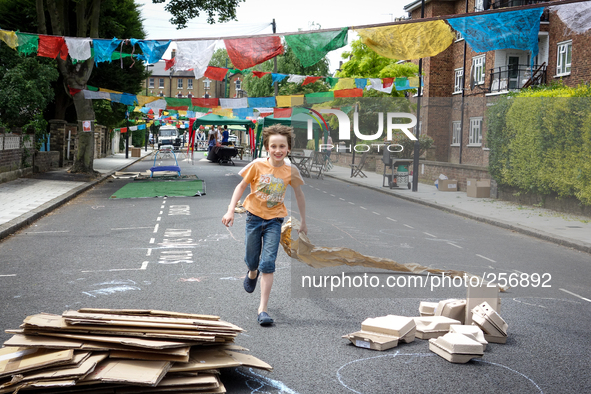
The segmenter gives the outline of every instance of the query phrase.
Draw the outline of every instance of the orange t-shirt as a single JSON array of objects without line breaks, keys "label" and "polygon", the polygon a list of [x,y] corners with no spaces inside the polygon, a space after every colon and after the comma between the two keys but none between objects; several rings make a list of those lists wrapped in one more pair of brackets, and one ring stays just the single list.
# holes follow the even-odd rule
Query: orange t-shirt
[{"label": "orange t-shirt", "polygon": [[266,158],[258,158],[251,162],[239,172],[245,181],[250,184],[251,192],[246,198],[243,204],[244,208],[253,214],[267,220],[281,217],[286,217],[288,213],[283,201],[284,201],[287,185],[298,187],[305,184],[296,166],[292,166],[287,160],[281,167],[273,167]]}]

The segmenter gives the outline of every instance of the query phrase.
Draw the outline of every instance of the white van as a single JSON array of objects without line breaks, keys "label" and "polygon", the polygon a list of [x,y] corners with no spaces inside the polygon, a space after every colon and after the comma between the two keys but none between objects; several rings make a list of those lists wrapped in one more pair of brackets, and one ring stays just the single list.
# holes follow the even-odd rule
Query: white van
[{"label": "white van", "polygon": [[158,135],[158,150],[163,146],[168,145],[178,147],[180,147],[181,143],[180,135],[178,129],[174,126],[161,126]]}]

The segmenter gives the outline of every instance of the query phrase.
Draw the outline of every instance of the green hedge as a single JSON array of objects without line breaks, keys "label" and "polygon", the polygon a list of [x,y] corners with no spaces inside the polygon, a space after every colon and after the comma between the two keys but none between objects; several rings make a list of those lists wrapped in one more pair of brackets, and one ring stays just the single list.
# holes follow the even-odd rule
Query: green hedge
[{"label": "green hedge", "polygon": [[587,85],[572,88],[556,85],[540,89],[525,90],[518,94],[501,99],[487,111],[488,136],[487,141],[490,149],[489,170],[492,178],[502,185],[515,187],[522,191],[545,195],[556,192],[559,197],[574,197],[586,205],[591,205],[591,87]]}]

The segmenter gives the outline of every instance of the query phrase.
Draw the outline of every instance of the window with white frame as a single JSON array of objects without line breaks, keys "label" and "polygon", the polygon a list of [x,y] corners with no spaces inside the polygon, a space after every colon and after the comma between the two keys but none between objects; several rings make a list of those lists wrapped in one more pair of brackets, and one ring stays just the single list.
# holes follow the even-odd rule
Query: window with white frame
[{"label": "window with white frame", "polygon": [[235,82],[236,86],[235,84],[236,88],[234,89],[238,90],[241,90],[241,82],[238,78]]},{"label": "window with white frame", "polygon": [[149,88],[152,89],[154,88],[155,79],[153,78],[149,78]]},{"label": "window with white frame", "polygon": [[474,11],[477,12],[484,11],[484,0],[475,0],[475,6]]},{"label": "window with white frame", "polygon": [[160,89],[164,88],[164,78],[160,78],[159,81],[159,87]]},{"label": "window with white frame", "polygon": [[212,81],[207,78],[203,80],[205,90],[206,89],[210,89],[211,82]]},{"label": "window with white frame", "polygon": [[179,78],[177,80],[177,89],[183,89],[183,79]]},{"label": "window with white frame", "polygon": [[453,121],[452,124],[452,146],[459,146],[460,144],[460,134],[461,122],[459,121]]},{"label": "window with white frame", "polygon": [[456,41],[459,41],[464,40],[464,39],[461,32],[460,31],[456,31]]},{"label": "window with white frame", "polygon": [[470,128],[469,141],[469,145],[480,146],[482,145],[482,123],[483,117],[475,117],[470,119]]},{"label": "window with white frame", "polygon": [[557,76],[564,75],[569,75],[571,71],[572,46],[572,40],[569,41],[558,43],[557,58]]},{"label": "window with white frame", "polygon": [[460,68],[455,70],[455,72],[454,93],[458,93],[462,92],[463,86],[463,75],[464,71],[463,68]]},{"label": "window with white frame", "polygon": [[192,90],[193,88],[193,79],[191,78],[190,77],[187,81],[187,89]]},{"label": "window with white frame", "polygon": [[472,60],[472,69],[474,81],[475,85],[479,85],[484,84],[485,78],[485,62],[486,58],[484,54],[483,56],[474,57]]}]

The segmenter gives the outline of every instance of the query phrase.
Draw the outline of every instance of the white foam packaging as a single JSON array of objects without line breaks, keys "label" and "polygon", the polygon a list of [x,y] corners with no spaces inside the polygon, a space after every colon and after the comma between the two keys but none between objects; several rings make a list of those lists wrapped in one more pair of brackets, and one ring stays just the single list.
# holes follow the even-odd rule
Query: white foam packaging
[{"label": "white foam packaging", "polygon": [[383,351],[398,346],[399,342],[409,343],[414,341],[416,332],[415,325],[413,318],[402,316],[388,315],[386,316],[366,319],[362,324],[361,330],[350,334],[344,335],[343,338],[349,339],[355,346],[365,348]]},{"label": "white foam packaging", "polygon": [[451,325],[449,333],[457,333],[465,335],[468,337],[481,343],[483,351],[485,351],[488,344],[487,340],[485,339],[483,331],[479,327],[475,325]]},{"label": "white foam packaging", "polygon": [[419,312],[421,317],[430,316],[434,316],[435,312],[437,308],[438,304],[437,302],[429,302],[421,301],[419,305]]},{"label": "white foam packaging", "polygon": [[465,335],[458,333],[448,333],[437,338],[431,338],[429,341],[429,349],[445,359],[453,363],[465,363],[474,358],[481,358],[483,354],[482,344],[476,340],[472,339]]},{"label": "white foam packaging", "polygon": [[502,318],[486,301],[474,307],[472,311],[472,322],[481,328],[485,335],[485,339],[489,342],[498,343],[506,343],[508,325]]},{"label": "white foam packaging", "polygon": [[465,318],[466,299],[447,299],[439,302],[435,311],[434,316],[443,316],[451,318],[460,321],[461,324],[464,324]]},{"label": "white foam packaging", "polygon": [[460,321],[443,316],[432,316],[430,317],[417,317],[413,318],[415,322],[416,326],[416,337],[420,339],[426,339],[435,338],[443,335],[449,332],[449,327],[454,324],[457,325],[461,324]]}]

